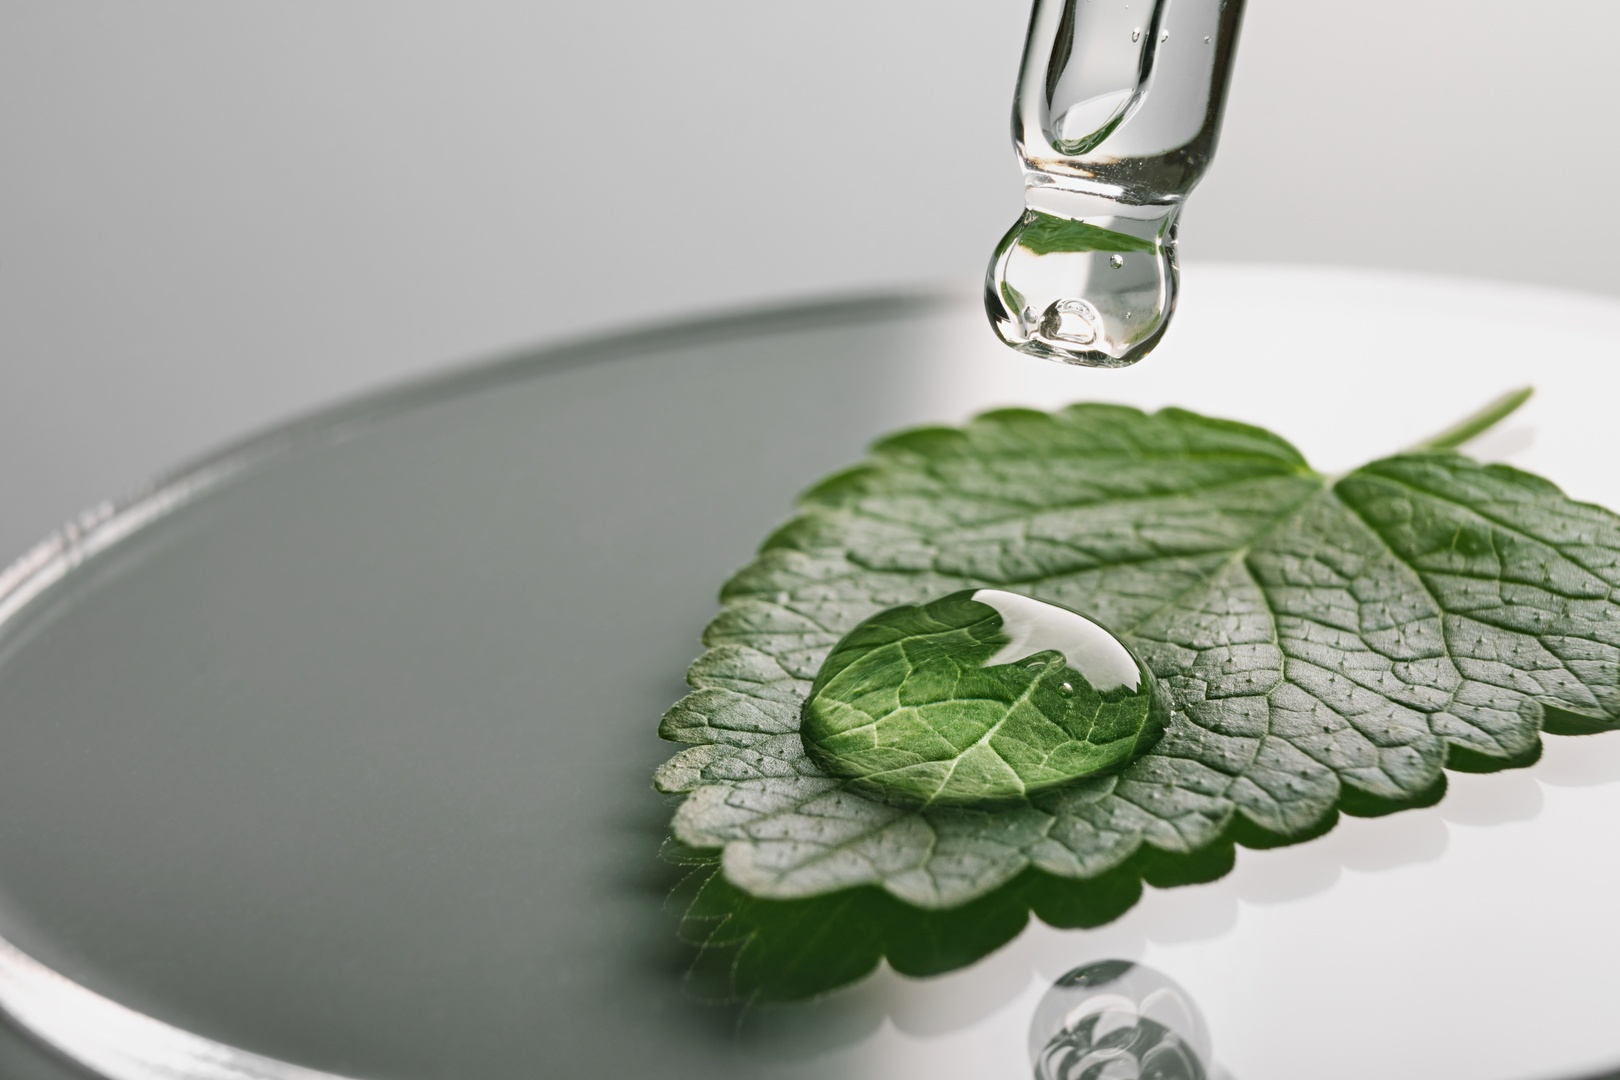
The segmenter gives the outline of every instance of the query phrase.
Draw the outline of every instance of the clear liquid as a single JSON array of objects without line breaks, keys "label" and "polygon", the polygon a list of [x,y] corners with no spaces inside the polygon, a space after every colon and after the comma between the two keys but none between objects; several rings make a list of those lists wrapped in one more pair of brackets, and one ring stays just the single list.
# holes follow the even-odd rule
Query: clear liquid
[{"label": "clear liquid", "polygon": [[1153,349],[1167,328],[1177,295],[1176,230],[1182,203],[1206,170],[1215,149],[1244,0],[1036,0],[1014,109],[1014,138],[1026,180],[1026,211],[997,246],[987,275],[986,307],[1001,340],[1026,353],[1086,366],[1120,367],[1134,363]]},{"label": "clear liquid", "polygon": [[1038,1003],[1030,1029],[1030,1052],[1036,1080],[1204,1080],[1209,1074],[1210,1042],[1205,1022],[1189,994],[1163,974],[1147,966],[1114,959],[1086,965],[1059,978]]},{"label": "clear liquid", "polygon": [[800,733],[807,752],[828,774],[849,779],[857,790],[902,805],[967,805],[1012,800],[1124,766],[1151,746],[1166,722],[1166,707],[1147,668],[1119,638],[1081,613],[1015,593],[982,588],[958,592],[924,605],[903,605],[874,615],[844,637],[829,654],[804,704]]},{"label": "clear liquid", "polygon": [[1066,1030],[1050,1044],[1035,1065],[1036,1080],[1205,1080],[1207,1074],[1199,1060],[1176,1035],[1153,1021],[1139,1018],[1111,1026],[1108,1015],[1090,1016],[1074,1028]]}]

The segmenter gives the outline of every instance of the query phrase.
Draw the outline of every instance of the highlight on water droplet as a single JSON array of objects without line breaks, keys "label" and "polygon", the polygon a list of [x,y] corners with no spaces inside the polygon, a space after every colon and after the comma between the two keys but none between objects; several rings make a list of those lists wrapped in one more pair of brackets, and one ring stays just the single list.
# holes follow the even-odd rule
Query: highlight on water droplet
[{"label": "highlight on water droplet", "polygon": [[906,806],[989,804],[1021,800],[1037,792],[1118,770],[1155,744],[1168,720],[1167,698],[1146,666],[1121,639],[1087,616],[1062,606],[1002,589],[961,590],[932,602],[894,607],[868,618],[837,643],[822,664],[802,709],[800,735],[811,759],[828,775],[844,778],[857,792]]},{"label": "highlight on water droplet", "polygon": [[1169,0],[1156,0],[1148,24],[1115,5],[1077,0],[1036,0],[1015,105],[1015,139],[1026,182],[1025,211],[996,247],[986,277],[985,303],[994,330],[1007,345],[1030,354],[1086,366],[1119,367],[1134,363],[1157,346],[1173,314],[1180,280],[1175,251],[1179,212],[1213,155],[1229,79],[1234,40],[1244,0],[1176,0],[1177,33],[1193,33],[1220,44],[1210,51],[1160,48],[1170,34],[1163,24]]},{"label": "highlight on water droplet", "polygon": [[1146,965],[1124,960],[1102,960],[1074,969],[1058,979],[1036,1005],[1029,1032],[1029,1052],[1036,1080],[1203,1080],[1213,1073],[1212,1043],[1203,1016],[1190,995],[1166,975]]}]

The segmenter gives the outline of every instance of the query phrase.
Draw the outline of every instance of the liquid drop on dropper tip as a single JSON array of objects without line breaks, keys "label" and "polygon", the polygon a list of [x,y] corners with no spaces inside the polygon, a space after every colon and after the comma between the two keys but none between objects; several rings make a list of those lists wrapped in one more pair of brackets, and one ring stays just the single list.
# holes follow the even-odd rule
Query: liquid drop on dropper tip
[{"label": "liquid drop on dropper tip", "polygon": [[[1130,213],[1085,218],[1080,215],[1097,206],[1097,199],[1077,204],[1069,215],[1041,210],[1026,211],[998,247],[987,275],[985,301],[993,328],[1005,343],[1027,354],[1083,366],[1120,368],[1136,362],[1157,344],[1173,311],[1178,285],[1174,252],[1175,218],[1180,206],[1119,208]],[[1044,191],[1031,196],[1057,211],[1069,208],[1064,192]]]},{"label": "liquid drop on dropper tip", "polygon": [[[1143,50],[1144,33],[1153,45],[1169,41],[1168,0],[1152,0],[1147,17],[1091,0],[1036,0],[1015,107],[1016,144],[1026,179],[1026,212],[998,244],[986,277],[985,304],[993,329],[1005,344],[1027,354],[1083,366],[1124,367],[1144,358],[1160,341],[1173,313],[1179,285],[1175,251],[1176,223],[1181,207],[1209,163],[1222,113],[1230,68],[1231,48]],[[1242,0],[1177,0],[1175,19],[1184,32],[1231,43],[1241,20]]]}]

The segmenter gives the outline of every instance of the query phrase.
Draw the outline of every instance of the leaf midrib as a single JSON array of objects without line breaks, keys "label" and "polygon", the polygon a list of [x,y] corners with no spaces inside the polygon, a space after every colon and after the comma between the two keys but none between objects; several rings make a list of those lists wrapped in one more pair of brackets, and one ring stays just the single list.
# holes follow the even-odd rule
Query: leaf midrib
[{"label": "leaf midrib", "polygon": [[[1145,623],[1202,589],[1207,589],[1223,573],[1241,561],[1245,566],[1251,553],[1280,528],[1295,519],[1295,515],[1304,505],[1326,493],[1332,495],[1332,487],[1327,478],[1317,474],[1318,485],[1307,490],[1303,497],[1287,506],[1244,544],[1232,549],[1221,565],[1169,597],[1162,603],[1139,617],[1130,626],[1120,630],[1122,634],[1135,637]],[[1276,616],[1270,609],[1268,597],[1268,613]],[[1212,554],[1220,549],[1213,549],[1206,554]]]},{"label": "leaf midrib", "polygon": [[[965,756],[979,746],[988,745],[989,741],[1010,718],[1017,707],[1029,701],[1040,680],[1035,679],[1010,703],[997,699],[973,698],[953,698],[952,701],[985,701],[1006,707],[1004,715],[987,729],[976,741],[953,755],[947,773],[935,790],[922,804],[922,809],[932,807],[939,794],[948,784]],[[1017,782],[1019,796],[1027,796],[1028,792],[1022,776],[994,748],[989,747],[1009,768]],[[891,775],[928,762],[920,761],[914,764],[872,773],[862,778],[870,780]],[[870,722],[845,730],[842,734],[875,728],[887,717],[872,717],[868,714]],[[934,636],[954,632],[947,630],[937,632]],[[910,666],[908,657],[908,666],[914,674],[915,668]]]}]

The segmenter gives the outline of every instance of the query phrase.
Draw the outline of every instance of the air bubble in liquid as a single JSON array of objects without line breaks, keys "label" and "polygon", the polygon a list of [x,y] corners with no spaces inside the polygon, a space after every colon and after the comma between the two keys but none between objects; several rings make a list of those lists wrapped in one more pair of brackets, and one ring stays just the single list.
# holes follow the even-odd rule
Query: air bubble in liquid
[{"label": "air bubble in liquid", "polygon": [[1173,311],[1177,294],[1176,227],[1182,204],[1210,163],[1218,132],[1244,0],[1177,0],[1177,29],[1215,40],[1213,50],[1160,49],[1168,0],[1157,0],[1145,29],[1120,7],[1083,0],[1035,0],[1015,107],[1015,143],[1026,178],[1026,209],[995,250],[986,279],[986,307],[1001,340],[1026,353],[1086,366],[1125,367],[1148,353],[1160,340]]}]

